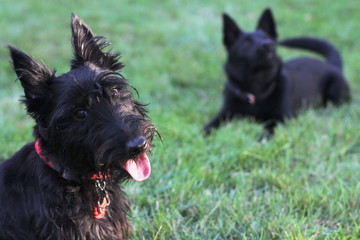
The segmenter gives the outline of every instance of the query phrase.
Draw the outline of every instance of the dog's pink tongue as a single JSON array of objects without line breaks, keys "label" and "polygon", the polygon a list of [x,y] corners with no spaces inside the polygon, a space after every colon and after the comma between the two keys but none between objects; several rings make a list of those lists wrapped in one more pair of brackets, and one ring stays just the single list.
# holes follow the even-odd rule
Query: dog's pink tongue
[{"label": "dog's pink tongue", "polygon": [[151,170],[150,162],[148,156],[144,153],[140,155],[135,159],[130,159],[125,163],[124,168],[131,176],[134,180],[138,181],[142,181],[146,179],[150,176]]}]

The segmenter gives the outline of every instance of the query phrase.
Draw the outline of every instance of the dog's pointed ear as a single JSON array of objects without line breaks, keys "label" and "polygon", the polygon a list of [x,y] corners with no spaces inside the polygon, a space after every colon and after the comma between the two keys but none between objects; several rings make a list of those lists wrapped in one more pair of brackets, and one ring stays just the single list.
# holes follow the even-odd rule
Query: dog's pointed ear
[{"label": "dog's pointed ear", "polygon": [[8,46],[12,60],[13,68],[16,73],[18,78],[23,86],[25,95],[22,101],[25,103],[27,110],[30,115],[36,119],[39,115],[39,111],[45,103],[44,98],[45,100],[49,93],[49,81],[55,77],[55,71],[50,70],[47,66],[34,60],[33,58],[20,50],[12,46]]},{"label": "dog's pointed ear", "polygon": [[79,17],[72,13],[71,19],[72,39],[73,53],[74,57],[71,63],[71,70],[82,65],[86,62],[90,62],[101,68],[110,70],[115,71],[120,70],[123,66],[123,64],[119,62],[120,55],[116,53],[102,51],[106,47],[110,44],[104,40],[104,37],[99,37],[95,36],[89,27]]},{"label": "dog's pointed ear", "polygon": [[8,46],[10,53],[12,59],[13,67],[24,89],[25,97],[25,101],[26,105],[32,104],[30,103],[35,100],[43,97],[47,95],[48,89],[48,81],[54,77],[55,71],[53,71],[45,65],[36,61],[30,56],[18,49],[12,46]]},{"label": "dog's pointed ear", "polygon": [[94,35],[89,27],[76,15],[72,13],[71,16],[72,41],[72,42],[74,58],[71,63],[71,68],[74,68],[84,63],[87,59],[86,60],[85,44],[90,43],[88,42],[93,41]]},{"label": "dog's pointed ear", "polygon": [[277,39],[277,35],[276,26],[271,9],[267,8],[266,8],[262,14],[258,22],[257,29],[260,29],[267,33],[271,38],[275,40]]},{"label": "dog's pointed ear", "polygon": [[224,12],[222,16],[223,20],[223,44],[227,47],[225,48],[230,48],[235,42],[237,39],[242,33],[241,29],[239,28],[235,22],[230,16],[225,13]]}]

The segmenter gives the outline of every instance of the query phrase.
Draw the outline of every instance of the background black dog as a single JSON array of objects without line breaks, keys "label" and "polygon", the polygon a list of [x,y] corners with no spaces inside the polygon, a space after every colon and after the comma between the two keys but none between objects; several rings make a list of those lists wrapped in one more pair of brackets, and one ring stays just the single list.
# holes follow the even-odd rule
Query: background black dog
[{"label": "background black dog", "polygon": [[250,33],[243,32],[228,15],[223,14],[223,42],[227,51],[227,60],[225,64],[225,71],[228,80],[225,86],[223,106],[217,116],[205,126],[204,130],[207,135],[213,128],[217,128],[222,122],[230,120],[235,117],[250,116],[263,123],[271,135],[276,123],[297,114],[301,108],[315,105],[321,100],[325,104],[329,101],[337,105],[349,97],[349,88],[342,73],[342,61],[339,53],[332,45],[324,40],[312,38],[299,38],[291,39],[281,42],[284,46],[301,48],[314,51],[326,57],[326,62],[311,58],[297,58],[284,63],[280,59],[276,53],[276,47],[277,33],[275,23],[270,9],[266,9],[262,14],[258,22],[256,30]]},{"label": "background black dog", "polygon": [[110,52],[105,52],[103,48],[108,45],[102,37],[95,37],[91,31],[77,16],[72,15],[72,41],[74,58],[71,62],[71,71],[56,78],[55,72],[14,47],[9,47],[14,67],[25,93],[24,102],[28,112],[35,120],[34,134],[36,141],[26,145],[13,156],[0,165],[0,239],[73,239],[123,239],[128,237],[130,227],[127,219],[130,209],[127,198],[118,183],[131,177],[139,182],[150,175],[150,165],[147,153],[152,147],[152,137],[157,131],[146,115],[143,105],[133,99],[128,83],[118,72],[123,66],[118,60],[120,55]]}]

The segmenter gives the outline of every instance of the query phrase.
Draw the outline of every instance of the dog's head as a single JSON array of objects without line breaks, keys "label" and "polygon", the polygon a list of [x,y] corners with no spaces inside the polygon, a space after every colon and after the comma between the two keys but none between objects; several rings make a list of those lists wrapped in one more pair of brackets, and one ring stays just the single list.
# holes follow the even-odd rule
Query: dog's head
[{"label": "dog's head", "polygon": [[87,25],[76,15],[72,15],[71,23],[72,33],[72,42],[74,57],[71,62],[71,71],[55,77],[55,71],[36,61],[25,53],[13,47],[9,47],[15,71],[24,89],[25,95],[23,101],[27,108],[28,113],[35,119],[36,123],[34,130],[35,137],[39,139],[42,147],[42,154],[49,158],[74,175],[85,178],[95,173],[102,172],[121,179],[131,177],[138,181],[146,179],[150,173],[150,165],[147,153],[152,149],[152,137],[157,131],[148,118],[142,104],[135,100],[130,89],[134,89],[119,72],[123,68],[123,64],[119,61],[119,54],[103,50],[109,45],[102,37],[95,36]]},{"label": "dog's head", "polygon": [[[236,81],[240,81],[238,84],[246,90],[250,90],[258,87],[255,85],[262,85],[262,83],[251,83],[247,82],[247,78],[252,77],[253,74],[261,73],[275,67],[273,66],[278,63],[278,58],[276,54],[276,43],[277,35],[275,22],[270,9],[263,10],[264,11],[259,19],[256,30],[252,32],[243,32],[231,17],[224,13],[223,16],[223,42],[227,52],[226,70],[230,77]],[[253,84],[256,86],[249,86]]]}]

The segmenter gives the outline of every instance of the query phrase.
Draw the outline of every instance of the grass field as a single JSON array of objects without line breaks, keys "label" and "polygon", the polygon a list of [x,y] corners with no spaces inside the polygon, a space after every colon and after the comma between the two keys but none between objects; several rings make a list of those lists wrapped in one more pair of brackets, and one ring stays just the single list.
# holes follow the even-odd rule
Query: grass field
[{"label": "grass field", "polygon": [[[70,34],[70,13],[74,12],[86,21],[98,35],[105,35],[112,43],[112,48],[121,52],[126,67],[122,74],[140,91],[140,101],[149,103],[150,116],[164,139],[164,145],[158,139],[152,158],[152,176],[145,182],[129,182],[124,186],[132,203],[133,239],[303,239],[360,239],[360,99],[359,95],[360,87],[360,33],[359,29],[360,5],[358,0],[334,1],[321,0],[257,1],[234,0],[202,1],[198,0],[140,1],[123,0],[83,1],[64,0],[58,3],[50,1],[18,1],[2,0],[0,7],[0,161],[9,157],[25,143],[34,140],[31,135],[33,122],[27,115],[18,101],[23,92],[10,66],[6,45],[11,44],[29,53],[38,60],[42,60],[60,73],[68,71],[71,57]],[[221,39],[221,13],[226,10],[244,30],[253,30],[260,12],[267,6],[272,8],[277,22],[280,38],[303,35],[310,35],[327,38],[339,48],[344,59],[345,73],[352,87],[353,97],[352,102],[339,108],[332,108],[311,110],[279,127],[273,140],[266,142],[257,142],[263,127],[249,119],[229,123],[206,139],[201,134],[202,127],[218,110],[221,104],[221,94],[225,78],[222,70],[225,54]],[[279,50],[283,59],[308,54],[299,51]]]}]

